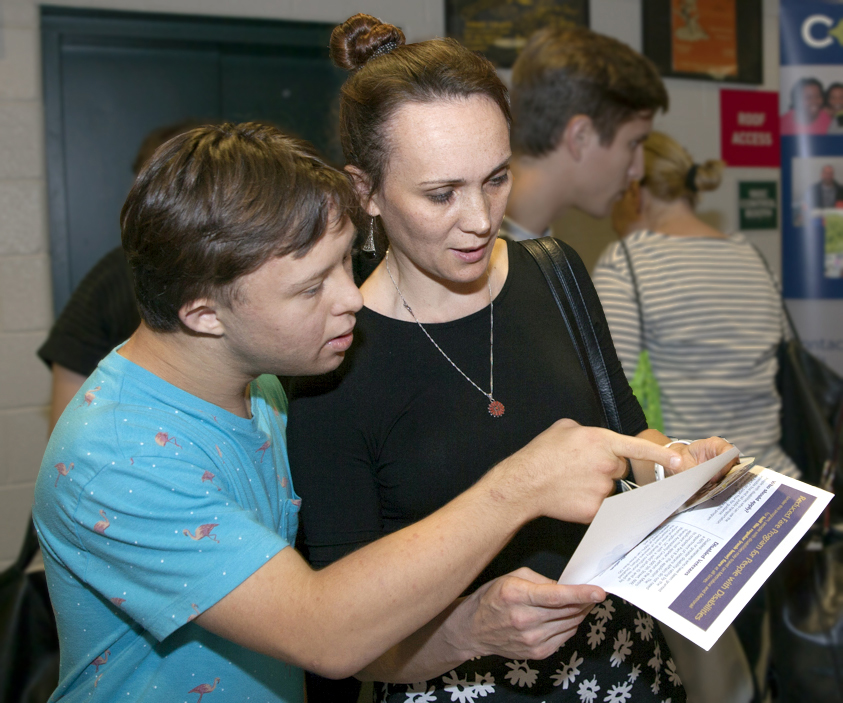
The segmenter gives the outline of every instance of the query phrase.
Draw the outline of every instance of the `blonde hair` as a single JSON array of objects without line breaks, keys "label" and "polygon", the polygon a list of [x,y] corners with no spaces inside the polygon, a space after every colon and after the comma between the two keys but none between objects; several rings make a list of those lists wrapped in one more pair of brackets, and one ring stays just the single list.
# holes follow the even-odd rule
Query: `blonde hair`
[{"label": "blonde hair", "polygon": [[695,164],[693,158],[676,140],[664,133],[654,131],[648,137],[644,144],[645,172],[642,184],[658,199],[669,203],[683,197],[692,206],[696,206],[699,192],[713,190],[720,186],[724,162],[717,160],[709,160],[702,164]]}]

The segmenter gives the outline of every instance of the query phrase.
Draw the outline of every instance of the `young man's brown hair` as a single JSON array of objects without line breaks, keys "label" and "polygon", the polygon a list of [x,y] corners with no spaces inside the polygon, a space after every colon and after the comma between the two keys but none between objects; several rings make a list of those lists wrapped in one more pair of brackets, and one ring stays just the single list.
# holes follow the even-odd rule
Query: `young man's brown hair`
[{"label": "young man's brown hair", "polygon": [[353,214],[358,204],[347,175],[326,164],[309,144],[287,136],[274,127],[257,123],[203,126],[177,136],[159,148],[142,169],[121,212],[122,241],[132,272],[141,317],[150,328],[163,333],[180,330],[179,309],[189,301],[210,297],[226,305],[236,298],[236,280],[256,270],[271,257],[306,254],[328,228],[330,218],[342,219]]},{"label": "young man's brown hair", "polygon": [[619,126],[642,113],[654,113],[668,108],[668,95],[657,69],[651,61],[618,40],[581,28],[568,29],[545,29],[534,34],[519,56],[513,68],[511,96],[513,151],[537,158],[553,150],[570,119],[576,115],[585,115],[590,118],[604,145],[611,143]]}]

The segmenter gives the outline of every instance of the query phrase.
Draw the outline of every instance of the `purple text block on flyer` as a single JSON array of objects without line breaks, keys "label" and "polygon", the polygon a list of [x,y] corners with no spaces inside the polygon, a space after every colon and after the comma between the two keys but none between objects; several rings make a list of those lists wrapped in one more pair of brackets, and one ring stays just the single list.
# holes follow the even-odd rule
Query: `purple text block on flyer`
[{"label": "purple text block on flyer", "polygon": [[780,485],[773,494],[736,535],[734,541],[722,549],[710,563],[670,605],[670,610],[706,631],[773,550],[799,521],[816,497],[789,486]]}]

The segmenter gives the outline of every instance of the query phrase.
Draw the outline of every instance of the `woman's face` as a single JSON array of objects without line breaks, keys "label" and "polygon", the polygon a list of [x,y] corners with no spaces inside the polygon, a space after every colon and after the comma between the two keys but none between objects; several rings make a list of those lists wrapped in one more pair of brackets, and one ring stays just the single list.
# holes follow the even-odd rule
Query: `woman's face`
[{"label": "woman's face", "polygon": [[801,88],[800,103],[797,107],[801,116],[805,121],[812,122],[817,118],[824,103],[823,93],[819,87],[813,84],[807,84]]},{"label": "woman's face", "polygon": [[372,197],[368,213],[381,216],[393,252],[402,265],[412,267],[437,280],[456,283],[475,281],[486,271],[511,187],[509,169],[510,152],[508,124],[499,108],[487,97],[474,96],[466,98],[444,99],[429,103],[409,103],[401,107],[388,124],[389,158],[381,188]]}]

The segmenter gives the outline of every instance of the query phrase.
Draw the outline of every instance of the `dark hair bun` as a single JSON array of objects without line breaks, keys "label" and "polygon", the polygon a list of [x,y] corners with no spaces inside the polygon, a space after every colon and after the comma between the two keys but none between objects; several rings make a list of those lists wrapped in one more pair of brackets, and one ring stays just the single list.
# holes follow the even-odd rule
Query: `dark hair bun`
[{"label": "dark hair bun", "polygon": [[378,51],[390,43],[395,46],[404,45],[406,40],[402,31],[393,25],[387,24],[368,14],[358,13],[333,30],[330,42],[330,56],[335,65],[347,71],[354,72],[363,67]]}]

